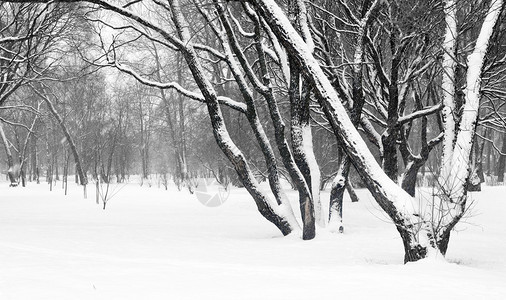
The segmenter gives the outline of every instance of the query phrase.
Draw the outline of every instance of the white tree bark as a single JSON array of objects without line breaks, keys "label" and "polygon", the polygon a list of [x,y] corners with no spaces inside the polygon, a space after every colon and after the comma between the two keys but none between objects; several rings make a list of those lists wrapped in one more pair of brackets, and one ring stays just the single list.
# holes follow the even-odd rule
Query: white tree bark
[{"label": "white tree bark", "polygon": [[469,175],[469,164],[473,140],[475,132],[479,108],[482,70],[490,39],[493,33],[495,26],[503,7],[503,0],[493,0],[483,23],[473,51],[467,58],[467,63],[468,67],[466,80],[465,99],[461,121],[458,129],[458,133],[451,160],[451,168],[449,182],[449,190],[452,202],[461,202],[465,196],[465,187],[466,181]]},{"label": "white tree bark", "polygon": [[311,191],[313,199],[314,204],[315,218],[317,224],[322,227],[326,227],[326,219],[323,214],[323,211],[320,196],[320,189],[321,173],[314,152],[311,127],[309,123],[302,126],[302,143],[308,165],[310,170],[311,176]]},{"label": "white tree bark", "polygon": [[445,20],[446,26],[445,37],[443,47],[443,70],[442,79],[443,101],[443,108],[442,112],[444,136],[443,145],[443,150],[441,162],[441,170],[439,178],[439,183],[444,189],[448,189],[448,184],[451,167],[451,162],[453,154],[453,145],[455,137],[455,124],[454,113],[455,105],[454,101],[455,91],[455,68],[456,64],[455,57],[455,48],[457,36],[456,7],[455,0],[447,0],[445,3]]}]

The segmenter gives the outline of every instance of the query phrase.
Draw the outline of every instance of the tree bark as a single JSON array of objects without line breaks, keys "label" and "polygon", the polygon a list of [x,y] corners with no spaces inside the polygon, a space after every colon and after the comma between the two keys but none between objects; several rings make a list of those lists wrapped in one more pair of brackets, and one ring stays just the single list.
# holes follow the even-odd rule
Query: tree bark
[{"label": "tree bark", "polygon": [[[289,95],[291,111],[291,135],[293,152],[293,156],[298,168],[304,177],[304,179],[310,191],[312,191],[311,180],[311,170],[307,160],[306,153],[304,147],[303,134],[304,126],[310,126],[309,121],[309,98],[301,96],[301,76],[297,66],[292,62],[290,62],[290,78]],[[303,193],[299,193],[300,210],[304,226],[303,233],[305,237],[312,238],[315,236],[315,214],[313,198]]]},{"label": "tree bark", "polygon": [[412,159],[414,160],[410,160],[406,167],[401,184],[402,188],[409,194],[414,197],[416,192],[416,186],[417,176],[419,169],[423,166],[425,162],[420,159]]}]

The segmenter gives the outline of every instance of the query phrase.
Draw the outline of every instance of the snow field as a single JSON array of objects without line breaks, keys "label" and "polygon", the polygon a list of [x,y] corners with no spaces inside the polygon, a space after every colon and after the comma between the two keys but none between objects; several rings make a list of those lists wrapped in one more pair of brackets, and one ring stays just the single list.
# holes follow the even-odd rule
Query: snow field
[{"label": "snow field", "polygon": [[[109,202],[105,211],[95,203],[93,186],[88,186],[88,199],[83,199],[81,188],[71,185],[68,197],[58,187],[51,193],[46,184],[30,184],[28,188],[11,188],[3,181],[0,186],[0,299],[306,299],[330,298],[357,299],[395,299],[407,297],[411,299],[506,299],[506,221],[503,214],[506,209],[505,186],[485,187],[484,192],[471,194],[475,203],[470,215],[452,235],[446,262],[436,259],[403,265],[403,245],[394,227],[376,206],[366,190],[357,190],[362,202],[352,203],[346,197],[344,210],[345,234],[333,234],[319,228],[316,240],[304,241],[297,236],[282,237],[277,229],[262,218],[245,189],[233,189],[227,201],[218,208],[205,207],[186,191],[179,192],[172,185],[166,190],[129,183]],[[296,208],[296,194],[291,190],[288,195]],[[328,193],[322,192],[322,202],[326,205]]]}]

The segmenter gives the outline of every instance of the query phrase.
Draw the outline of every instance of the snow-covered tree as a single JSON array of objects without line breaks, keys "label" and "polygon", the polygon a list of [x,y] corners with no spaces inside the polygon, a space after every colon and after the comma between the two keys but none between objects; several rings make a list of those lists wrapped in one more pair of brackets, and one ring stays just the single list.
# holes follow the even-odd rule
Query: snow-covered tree
[{"label": "snow-covered tree", "polygon": [[[340,206],[334,200],[342,195],[349,167],[353,165],[378,204],[391,219],[403,239],[406,263],[435,254],[446,254],[450,232],[466,212],[467,186],[472,148],[478,116],[483,68],[491,37],[498,28],[497,21],[504,8],[503,0],[491,0],[484,11],[478,36],[467,59],[462,113],[456,114],[456,65],[455,46],[458,40],[456,3],[451,0],[439,2],[446,20],[439,47],[442,58],[441,90],[443,94],[443,134],[428,139],[427,116],[439,111],[442,107],[436,102],[424,106],[419,90],[411,86],[416,77],[436,77],[437,57],[431,60],[432,52],[424,52],[428,45],[435,46],[438,40],[428,41],[411,28],[415,22],[403,19],[402,6],[384,1],[366,1],[356,9],[356,1],[339,1],[347,19],[334,14],[334,23],[344,27],[334,30],[347,32],[346,26],[355,28],[358,37],[352,44],[342,44],[342,53],[351,52],[353,56],[349,72],[335,73],[328,71],[334,67],[323,50],[329,38],[321,27],[317,27],[304,1],[291,1],[283,8],[274,0],[258,0],[224,3],[217,1],[136,1],[120,3],[103,0],[84,1],[124,17],[127,21],[118,25],[114,21],[99,21],[115,30],[128,30],[136,36],[128,42],[150,42],[181,55],[193,78],[198,92],[181,85],[181,79],[165,82],[115,55],[122,46],[112,42],[96,65],[113,67],[132,76],[145,85],[164,90],[175,90],[186,97],[205,104],[217,145],[234,168],[242,184],[250,193],[260,213],[285,235],[302,230],[302,237],[309,240],[315,236],[317,222],[326,225],[319,204],[320,171],[315,159],[311,126],[311,105],[323,115],[338,144],[347,157],[340,166],[334,185],[341,194],[334,194],[331,209]],[[223,107],[234,110],[247,120],[252,139],[262,156],[271,190],[263,190],[253,171],[254,161],[229,133],[230,124],[223,115]],[[428,153],[441,138],[443,147],[436,199],[414,198],[414,181],[418,170],[428,158]],[[298,192],[302,226],[298,222],[280,183],[280,174],[283,167]],[[414,155],[406,142],[415,118],[421,121],[421,154]],[[356,127],[364,131],[372,142],[379,147],[382,158],[380,166]],[[397,184],[399,150],[406,164],[401,186]],[[382,123],[381,113],[386,120],[380,135],[373,122]],[[407,98],[413,99],[412,112],[405,113]],[[371,39],[371,29],[375,18],[381,18]],[[285,117],[290,119],[290,139],[287,138]],[[364,111],[364,105],[373,106],[377,111]],[[162,15],[156,19],[151,12],[156,11]],[[382,36],[383,29],[390,30],[388,35]],[[381,52],[386,43],[389,53]],[[374,67],[369,67],[366,58],[370,59]],[[312,9],[326,10],[314,4]],[[13,0],[13,2],[33,2],[28,0]],[[77,2],[73,0],[61,0],[57,2]],[[400,28],[406,21],[407,30]],[[225,90],[223,85],[234,83]],[[343,76],[342,84],[335,84]],[[360,10],[358,17],[353,10]],[[417,79],[425,87],[429,85]]]}]

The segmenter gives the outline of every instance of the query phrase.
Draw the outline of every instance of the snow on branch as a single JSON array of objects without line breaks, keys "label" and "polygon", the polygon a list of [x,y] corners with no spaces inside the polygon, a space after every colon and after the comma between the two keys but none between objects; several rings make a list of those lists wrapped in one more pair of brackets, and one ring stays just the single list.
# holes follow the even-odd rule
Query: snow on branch
[{"label": "snow on branch", "polygon": [[419,110],[416,111],[408,115],[400,117],[398,120],[398,124],[401,125],[409,122],[415,119],[422,117],[427,116],[436,112],[442,109],[443,106],[440,104],[436,104],[436,105]]},{"label": "snow on branch", "polygon": [[236,26],[236,27],[241,35],[248,38],[254,38],[255,34],[255,33],[250,32],[246,32],[242,27],[239,21],[235,17],[230,10],[230,8],[227,8],[228,13],[230,16],[230,17]]},{"label": "snow on branch", "polygon": [[10,37],[6,37],[0,38],[0,44],[10,42],[14,42],[21,41],[27,39],[27,37],[25,36],[8,36]]}]

